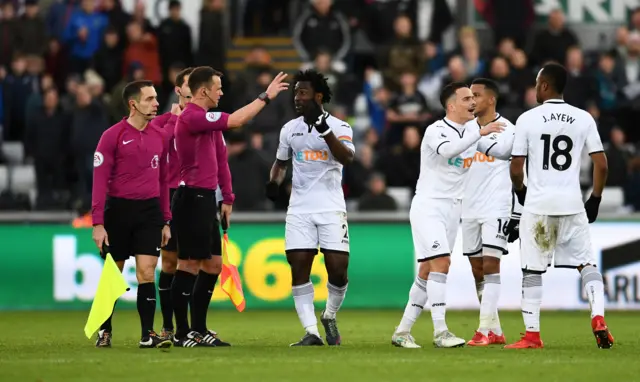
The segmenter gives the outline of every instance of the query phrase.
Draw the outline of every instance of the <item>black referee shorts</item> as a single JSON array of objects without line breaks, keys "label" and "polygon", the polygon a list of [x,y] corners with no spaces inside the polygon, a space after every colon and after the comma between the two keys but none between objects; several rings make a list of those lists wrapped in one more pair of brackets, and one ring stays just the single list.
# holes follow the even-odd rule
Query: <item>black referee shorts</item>
[{"label": "black referee shorts", "polygon": [[181,186],[177,190],[173,199],[172,208],[173,224],[177,239],[178,259],[207,260],[213,255],[217,256],[221,255],[221,237],[217,215],[217,207],[215,195],[215,190],[211,190],[193,187]]},{"label": "black referee shorts", "polygon": [[[173,221],[172,221],[170,225],[170,228],[171,238],[163,249],[167,251],[177,252],[177,242],[175,229]],[[173,201],[176,190],[176,189],[171,188],[170,191],[170,202],[173,209]]]},{"label": "black referee shorts", "polygon": [[104,225],[108,236],[109,244],[108,249],[115,261],[123,261],[134,255],[146,255],[159,256],[162,238],[163,216],[158,198],[142,200],[135,200],[111,197],[107,197],[105,206]]}]

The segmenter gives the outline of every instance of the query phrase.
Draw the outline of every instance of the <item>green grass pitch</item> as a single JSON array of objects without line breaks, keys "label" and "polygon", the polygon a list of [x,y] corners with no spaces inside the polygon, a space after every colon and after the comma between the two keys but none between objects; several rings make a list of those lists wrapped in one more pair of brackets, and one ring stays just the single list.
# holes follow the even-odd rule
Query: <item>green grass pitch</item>
[{"label": "green grass pitch", "polygon": [[[541,350],[505,350],[500,347],[480,348],[436,349],[431,345],[432,325],[428,312],[422,315],[412,333],[423,349],[403,349],[392,347],[390,340],[394,328],[401,318],[402,311],[351,310],[339,312],[338,321],[344,344],[339,347],[291,348],[287,344],[298,340],[303,333],[294,311],[251,311],[243,312],[210,310],[209,327],[219,332],[222,338],[234,344],[231,348],[184,349],[172,348],[168,353],[157,349],[138,349],[139,321],[135,311],[116,311],[114,318],[114,340],[112,349],[95,349],[93,341],[84,337],[83,330],[88,312],[0,312],[0,381],[14,382],[85,381],[171,381],[175,382],[220,381],[403,381],[586,381],[640,381],[640,312],[611,312],[606,316],[616,341],[614,348],[607,350],[598,349],[591,331],[588,312],[542,312],[542,335],[546,348]],[[470,339],[477,324],[477,312],[450,311],[447,315],[449,328],[464,339]],[[502,312],[501,318],[508,342],[516,340],[523,328],[521,315],[517,312]],[[156,317],[156,329],[160,330],[161,320],[159,313]]]}]

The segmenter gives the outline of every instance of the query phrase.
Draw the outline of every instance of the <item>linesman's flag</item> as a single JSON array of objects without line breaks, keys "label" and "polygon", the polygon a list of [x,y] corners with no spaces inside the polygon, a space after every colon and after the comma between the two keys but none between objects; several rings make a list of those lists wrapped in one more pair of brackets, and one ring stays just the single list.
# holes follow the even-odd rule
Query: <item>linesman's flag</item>
[{"label": "linesman's flag", "polygon": [[228,295],[238,311],[241,312],[245,309],[245,300],[243,292],[242,285],[238,271],[238,259],[236,255],[229,256],[227,249],[228,247],[228,235],[225,229],[223,236],[222,249],[222,258],[221,285],[223,291]]},{"label": "linesman's flag", "polygon": [[109,252],[107,253],[97,289],[84,330],[85,334],[89,339],[111,315],[114,309],[114,305],[118,298],[128,291],[129,287],[127,283]]}]

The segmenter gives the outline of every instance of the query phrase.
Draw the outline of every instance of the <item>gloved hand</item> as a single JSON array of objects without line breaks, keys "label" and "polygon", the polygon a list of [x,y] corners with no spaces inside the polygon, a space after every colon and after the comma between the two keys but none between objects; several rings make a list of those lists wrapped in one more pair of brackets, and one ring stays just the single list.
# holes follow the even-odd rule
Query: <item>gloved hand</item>
[{"label": "gloved hand", "polygon": [[591,223],[595,222],[596,219],[598,215],[600,202],[601,202],[601,197],[596,197],[592,194],[587,201],[586,200],[584,207],[585,205],[586,214],[588,218],[588,222]]},{"label": "gloved hand", "polygon": [[519,191],[514,189],[514,192],[516,195],[520,204],[520,205],[524,206],[525,202],[527,189],[526,185],[523,185],[523,188],[520,190]]},{"label": "gloved hand", "polygon": [[519,229],[520,217],[518,216],[514,216],[512,215],[507,226],[505,234],[507,238],[508,243],[512,243],[516,241],[519,237]]},{"label": "gloved hand", "polygon": [[321,106],[315,100],[311,100],[307,105],[304,110],[303,114],[304,120],[308,125],[312,125],[315,126],[319,122],[319,118],[323,115],[323,111]]},{"label": "gloved hand", "polygon": [[279,195],[279,187],[278,183],[274,181],[271,181],[266,184],[266,195],[268,199],[275,202],[277,199]]}]

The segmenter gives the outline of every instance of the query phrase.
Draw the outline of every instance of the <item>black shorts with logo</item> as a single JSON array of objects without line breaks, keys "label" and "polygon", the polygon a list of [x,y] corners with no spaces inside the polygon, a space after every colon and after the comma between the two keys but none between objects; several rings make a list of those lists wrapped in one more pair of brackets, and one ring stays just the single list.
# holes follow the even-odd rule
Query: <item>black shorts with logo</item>
[{"label": "black shorts with logo", "polygon": [[164,224],[163,215],[158,198],[142,200],[136,200],[111,197],[107,197],[104,216],[104,224],[108,237],[109,244],[108,249],[115,261],[123,261],[134,255],[146,255],[159,256],[162,237],[162,229]]},{"label": "black shorts with logo", "polygon": [[[171,222],[170,227],[171,238],[163,249],[167,251],[177,252],[177,242],[175,229],[174,224],[175,223]],[[170,201],[172,206],[173,206],[173,202],[174,196],[176,189],[172,188],[170,190]]]},{"label": "black shorts with logo", "polygon": [[221,255],[221,237],[217,215],[217,205],[215,195],[215,190],[184,186],[180,186],[175,193],[172,202],[173,225],[177,240],[178,259],[204,260],[209,259],[212,255],[217,256]]}]

